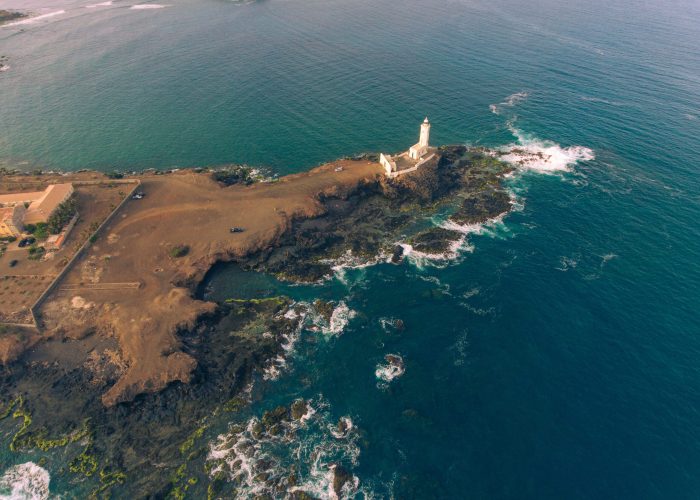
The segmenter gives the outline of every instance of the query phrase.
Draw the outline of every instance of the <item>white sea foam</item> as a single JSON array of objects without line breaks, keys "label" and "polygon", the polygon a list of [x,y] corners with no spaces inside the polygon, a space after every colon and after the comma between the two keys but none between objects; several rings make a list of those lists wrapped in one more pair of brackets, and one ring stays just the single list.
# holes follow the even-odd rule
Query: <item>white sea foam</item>
[{"label": "white sea foam", "polygon": [[355,310],[350,309],[344,301],[340,301],[337,306],[333,309],[328,326],[321,327],[321,329],[324,334],[329,334],[338,335],[342,333],[349,322],[356,314]]},{"label": "white sea foam", "polygon": [[387,332],[396,328],[397,320],[396,318],[391,318],[383,317],[378,320],[381,327],[385,332]]},{"label": "white sea foam", "polygon": [[600,266],[601,268],[610,261],[618,257],[618,255],[613,253],[609,253],[604,255],[601,257],[601,262]]},{"label": "white sea foam", "polygon": [[375,373],[376,378],[379,380],[378,387],[380,388],[384,388],[392,381],[405,373],[405,368],[403,360],[401,356],[397,354],[391,354],[384,357],[386,362],[385,364],[380,363],[376,366]]},{"label": "white sea foam", "polygon": [[625,106],[625,103],[618,101],[613,101],[602,98],[596,97],[582,96],[581,99],[585,101],[590,102],[605,104],[613,106]]},{"label": "white sea foam", "polygon": [[339,429],[339,425],[333,425],[329,424],[329,430],[331,434],[337,439],[342,439],[347,437],[354,427],[354,425],[350,417],[344,416],[339,419],[339,424],[342,424],[343,430]]},{"label": "white sea foam", "polygon": [[354,255],[351,250],[347,250],[341,257],[333,260],[322,260],[321,263],[332,264],[333,275],[342,283],[346,286],[350,284],[348,280],[348,270],[362,270],[382,262],[386,262],[390,261],[390,256],[382,252],[372,258],[360,257]]},{"label": "white sea foam", "polygon": [[46,470],[32,462],[22,464],[11,467],[5,472],[0,480],[0,499],[9,500],[43,500],[49,498],[49,491],[50,475]]},{"label": "white sea foam", "polygon": [[56,11],[25,19],[9,23],[3,25],[3,27],[7,27],[23,25],[32,24],[37,22],[43,20],[59,15],[63,14],[67,11],[63,10]]},{"label": "white sea foam", "polygon": [[170,5],[160,4],[136,4],[138,5],[133,5],[129,8],[132,10],[143,10],[160,9],[168,7],[170,7]]},{"label": "white sea foam", "polygon": [[263,368],[263,380],[277,380],[287,367],[287,360],[293,353],[296,345],[300,337],[303,326],[308,313],[308,304],[304,303],[295,303],[284,313],[283,317],[288,320],[296,321],[296,326],[290,331],[281,335],[281,347],[283,352],[268,360]]},{"label": "white sea foam", "polygon": [[10,69],[10,65],[6,65],[0,64],[0,72],[4,72],[9,70]]},{"label": "white sea foam", "polygon": [[[443,268],[452,261],[458,260],[466,252],[474,252],[474,246],[469,243],[468,236],[472,234],[485,234],[491,236],[498,236],[508,231],[503,221],[504,217],[510,212],[507,211],[482,223],[474,224],[460,224],[448,219],[438,224],[438,226],[455,232],[461,233],[461,237],[451,242],[447,250],[442,253],[428,253],[415,250],[412,245],[405,243],[398,243],[403,249],[404,256],[418,268],[432,267]],[[514,194],[510,192],[511,200],[511,207],[518,207],[518,202]]]},{"label": "white sea foam", "polygon": [[107,0],[109,1],[106,1],[94,4],[86,5],[85,8],[94,8],[113,5],[113,1],[111,0]]},{"label": "white sea foam", "polygon": [[456,260],[465,252],[472,252],[475,248],[467,243],[466,233],[457,239],[451,242],[446,251],[442,253],[432,253],[422,252],[414,249],[413,246],[407,243],[397,243],[403,250],[403,255],[414,265],[420,269],[427,267],[445,268],[451,262]]},{"label": "white sea foam", "polygon": [[523,171],[527,170],[545,173],[551,173],[561,171],[567,171],[576,163],[595,159],[595,155],[591,149],[581,146],[572,146],[564,148],[552,141],[538,139],[523,132],[511,125],[510,128],[512,132],[518,139],[518,143],[509,145],[499,149],[497,155],[501,160],[511,164]]},{"label": "white sea foam", "polygon": [[[209,446],[207,461],[216,462],[209,473],[212,477],[222,475],[236,485],[234,498],[245,499],[261,495],[277,496],[280,489],[286,489],[289,493],[305,492],[315,498],[338,498],[333,488],[334,470],[337,463],[342,463],[351,469],[357,465],[360,452],[358,433],[352,432],[353,424],[349,417],[342,417],[345,431],[340,433],[337,425],[332,424],[328,404],[321,397],[317,402],[309,401],[305,415],[299,421],[287,420],[280,423],[281,431],[273,435],[267,432],[257,433],[261,421],[254,416],[242,426],[232,425],[228,431],[218,436]],[[345,485],[341,497],[351,496],[359,487],[359,478],[353,475],[351,481]],[[290,468],[294,468],[296,480],[292,486],[288,482]]]},{"label": "white sea foam", "polygon": [[[522,171],[526,170],[547,173],[569,170],[571,166],[578,162],[594,160],[595,156],[591,149],[583,146],[572,146],[564,148],[552,141],[540,139],[525,133],[514,126],[517,116],[511,115],[506,125],[517,139],[517,143],[508,145],[497,150],[497,155],[500,159],[513,165]],[[528,97],[528,92],[517,92],[507,97],[503,102],[490,105],[491,112],[497,115],[501,115],[505,109],[514,107]],[[595,98],[583,98],[616,105],[621,104],[606,101]]]},{"label": "white sea foam", "polygon": [[496,104],[491,104],[489,108],[491,112],[497,115],[500,115],[504,108],[511,108],[515,106],[528,98],[529,94],[528,92],[522,91],[510,95],[501,102]]},{"label": "white sea foam", "polygon": [[576,256],[569,257],[565,256],[561,256],[559,260],[560,267],[555,267],[557,270],[566,272],[570,269],[575,269],[578,264],[578,257]]}]

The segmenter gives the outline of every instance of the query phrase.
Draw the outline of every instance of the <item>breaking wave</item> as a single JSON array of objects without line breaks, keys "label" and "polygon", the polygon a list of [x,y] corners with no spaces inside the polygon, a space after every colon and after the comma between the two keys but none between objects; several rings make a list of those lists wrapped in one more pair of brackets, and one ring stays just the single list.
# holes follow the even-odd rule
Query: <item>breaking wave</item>
[{"label": "breaking wave", "polygon": [[[316,401],[307,401],[305,414],[299,419],[285,419],[272,426],[264,424],[265,416],[261,419],[253,417],[242,425],[232,424],[226,433],[221,434],[210,444],[207,460],[211,477],[222,477],[236,486],[233,497],[239,499],[253,498],[259,495],[277,498],[303,493],[315,498],[350,498],[358,491],[360,479],[351,472],[358,464],[360,452],[359,436],[350,417],[344,415],[336,424],[332,422],[328,404],[321,397]],[[339,481],[341,473],[344,480]]]},{"label": "breaking wave", "polygon": [[379,381],[377,385],[380,388],[386,388],[388,384],[405,373],[405,367],[403,359],[399,354],[389,354],[385,356],[385,363],[378,364],[375,370],[375,376]]},{"label": "breaking wave", "polygon": [[529,97],[529,92],[522,91],[512,94],[505,99],[501,102],[497,104],[491,104],[489,107],[493,114],[500,115],[504,108],[509,108],[513,107],[521,102],[525,100]]},{"label": "breaking wave", "polygon": [[138,5],[133,5],[129,8],[132,10],[143,10],[160,9],[165,8],[170,6],[171,5],[157,4],[136,4]]},{"label": "breaking wave", "polygon": [[0,499],[7,500],[43,500],[49,498],[49,491],[50,475],[46,470],[32,462],[26,462],[9,468],[0,479]]},{"label": "breaking wave", "polygon": [[114,3],[113,2],[112,0],[106,0],[108,1],[101,2],[99,3],[86,5],[85,8],[93,8],[105,6],[110,6]]},{"label": "breaking wave", "polygon": [[325,335],[337,336],[343,333],[349,322],[356,315],[356,311],[350,309],[346,302],[341,300],[337,304],[333,309],[329,318],[325,318],[313,306],[309,306],[309,312],[307,324],[307,329],[314,332],[320,332]]},{"label": "breaking wave", "polygon": [[548,173],[563,171],[569,171],[570,167],[579,162],[592,160],[596,157],[591,149],[583,146],[572,146],[564,148],[552,141],[542,140],[524,133],[510,125],[509,127],[514,135],[518,140],[517,144],[512,144],[499,149],[498,153],[501,160],[511,164],[521,170]]},{"label": "breaking wave", "polygon": [[[507,123],[508,129],[517,138],[517,143],[508,145],[496,150],[497,156],[502,160],[513,165],[523,171],[533,171],[545,173],[550,173],[560,171],[568,171],[571,166],[582,161],[589,161],[595,159],[595,155],[591,149],[583,146],[562,147],[553,141],[543,140],[526,133],[514,126],[517,116],[511,113]],[[490,105],[491,112],[497,115],[502,115],[506,109],[512,108],[528,98],[529,94],[525,92],[517,92],[507,97],[503,102]]]},{"label": "breaking wave", "polygon": [[295,303],[283,314],[284,318],[297,322],[296,327],[287,333],[282,335],[282,340],[281,344],[282,352],[276,356],[268,360],[263,369],[263,380],[277,380],[287,367],[287,360],[294,352],[295,347],[300,337],[309,309],[308,304],[304,303]]}]

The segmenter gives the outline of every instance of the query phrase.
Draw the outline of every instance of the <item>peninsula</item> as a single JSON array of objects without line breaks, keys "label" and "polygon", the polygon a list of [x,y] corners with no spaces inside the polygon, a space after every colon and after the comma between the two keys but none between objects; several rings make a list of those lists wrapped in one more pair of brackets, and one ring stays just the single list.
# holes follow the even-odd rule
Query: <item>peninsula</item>
[{"label": "peninsula", "polygon": [[[6,172],[0,180],[0,199],[28,201],[18,211],[37,217],[40,200],[55,192],[60,206],[72,203],[72,231],[63,226],[55,228],[65,238],[59,248],[51,248],[36,230],[4,243],[0,266],[6,300],[0,309],[4,322],[0,336],[0,358],[11,370],[5,380],[3,400],[25,393],[39,429],[36,439],[60,432],[87,416],[100,429],[121,429],[101,436],[102,440],[119,439],[100,450],[128,470],[138,468],[139,461],[121,454],[138,429],[157,429],[165,420],[174,422],[155,448],[138,448],[153,461],[192,431],[197,422],[221,405],[240,406],[239,395],[255,371],[271,367],[292,332],[302,327],[303,307],[283,297],[260,301],[237,300],[219,304],[205,299],[200,285],[217,263],[229,263],[295,282],[313,282],[331,277],[335,263],[401,262],[408,252],[435,258],[447,256],[466,238],[462,226],[483,222],[507,212],[512,204],[502,180],[513,168],[498,159],[498,152],[462,146],[430,147],[428,119],[422,123],[419,142],[406,153],[362,156],[334,161],[306,172],[273,179],[255,179],[248,168],[234,167],[109,175],[94,172],[25,174]],[[143,475],[144,488],[164,487],[156,470]],[[439,228],[429,221],[437,212],[451,214]],[[331,309],[321,301],[312,306],[328,321]],[[45,204],[47,218],[60,209]],[[28,248],[20,246],[23,241],[33,240]],[[15,217],[16,208],[3,209]],[[52,392],[39,388],[52,385]]]}]

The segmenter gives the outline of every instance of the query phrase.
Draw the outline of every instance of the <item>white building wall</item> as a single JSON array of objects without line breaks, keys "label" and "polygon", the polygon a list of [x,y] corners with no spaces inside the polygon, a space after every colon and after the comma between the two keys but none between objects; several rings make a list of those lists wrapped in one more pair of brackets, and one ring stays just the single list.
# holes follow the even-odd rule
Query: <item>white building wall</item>
[{"label": "white building wall", "polygon": [[389,155],[385,155],[382,153],[380,153],[380,164],[385,167],[386,175],[391,176],[392,172],[396,171],[396,165],[393,161]]},{"label": "white building wall", "polygon": [[427,148],[429,144],[430,127],[430,123],[425,122],[421,124],[421,126],[419,144],[424,147]]}]

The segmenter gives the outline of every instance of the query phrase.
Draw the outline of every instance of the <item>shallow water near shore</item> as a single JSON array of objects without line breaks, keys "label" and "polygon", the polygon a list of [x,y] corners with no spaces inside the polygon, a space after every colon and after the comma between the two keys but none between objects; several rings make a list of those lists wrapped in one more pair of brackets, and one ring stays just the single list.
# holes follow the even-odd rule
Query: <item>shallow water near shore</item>
[{"label": "shallow water near shore", "polygon": [[[300,459],[299,482],[318,496],[329,496],[329,465],[339,462],[358,482],[350,496],[384,498],[696,498],[700,489],[700,427],[696,415],[700,401],[700,265],[698,154],[700,144],[700,60],[694,46],[700,35],[696,3],[640,5],[633,2],[577,4],[463,1],[445,2],[241,2],[168,0],[163,8],[131,9],[136,2],[28,1],[22,5],[45,17],[18,26],[0,27],[0,54],[8,56],[9,70],[0,74],[0,164],[22,168],[127,170],[235,163],[265,166],[280,174],[304,170],[319,163],[364,151],[398,151],[414,143],[419,121],[427,114],[433,123],[432,142],[478,144],[506,150],[520,170],[507,182],[517,208],[502,220],[470,234],[455,260],[406,259],[403,263],[339,269],[334,278],[315,285],[292,285],[222,266],[208,278],[207,295],[218,300],[288,295],[297,302],[334,301],[337,327],[300,332],[275,377],[259,376],[250,392],[251,405],[235,415],[219,413],[197,443],[208,451],[190,466],[200,472],[194,496],[206,491],[205,463],[233,422],[246,425],[265,410],[303,398],[311,400],[315,415],[292,442],[260,441],[260,455],[284,472]],[[68,498],[86,494],[95,487],[64,472],[69,455],[58,452],[12,453],[6,448],[20,421],[7,419],[0,423],[3,439],[0,460],[7,482],[0,482],[0,495],[42,490],[50,476],[50,494]],[[404,372],[388,381],[376,377],[388,354],[401,357]],[[348,437],[332,434],[340,417],[353,422]],[[15,466],[26,463],[34,481],[19,480]],[[129,490],[129,481],[113,490],[116,497],[147,493]],[[252,480],[237,492],[243,497],[264,487]],[[542,156],[520,164],[523,153]],[[19,6],[0,0],[0,9]]]}]

